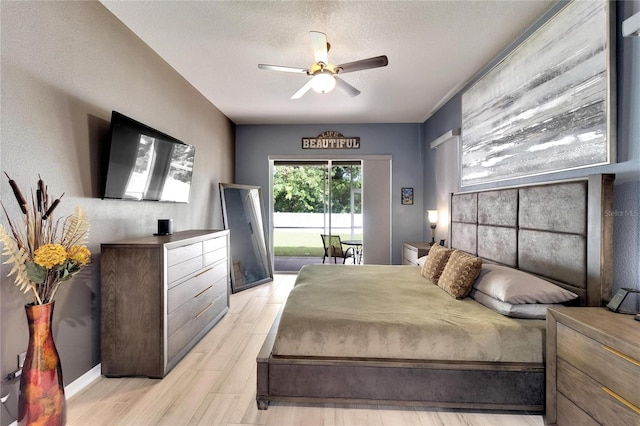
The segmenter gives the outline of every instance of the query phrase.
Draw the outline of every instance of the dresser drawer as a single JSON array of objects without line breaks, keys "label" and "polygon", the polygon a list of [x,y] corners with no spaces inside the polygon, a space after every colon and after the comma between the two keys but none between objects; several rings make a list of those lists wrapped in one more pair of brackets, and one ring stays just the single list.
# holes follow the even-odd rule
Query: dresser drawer
[{"label": "dresser drawer", "polygon": [[202,255],[202,242],[191,244],[183,246],[170,249],[167,252],[167,266],[171,267],[172,266],[185,261]]},{"label": "dresser drawer", "polygon": [[213,286],[208,287],[196,296],[190,299],[167,315],[167,334],[169,337],[188,322],[202,310],[215,300],[213,290]]},{"label": "dresser drawer", "polygon": [[227,253],[226,244],[224,247],[213,250],[209,252],[205,253],[205,266],[207,266],[215,263],[227,258]]},{"label": "dresser drawer", "polygon": [[171,362],[178,352],[186,346],[210,323],[219,315],[224,311],[227,306],[227,294],[225,292],[204,307],[198,312],[187,322],[170,336],[168,337],[167,348],[167,359]]},{"label": "dresser drawer", "polygon": [[198,255],[200,256],[179,263],[167,268],[167,281],[169,288],[176,284],[176,282],[183,278],[200,270],[203,266],[202,255]]},{"label": "dresser drawer", "polygon": [[170,336],[205,309],[222,294],[226,294],[227,287],[227,283],[226,279],[221,279],[181,305],[168,315],[167,324],[167,334]]},{"label": "dresser drawer", "polygon": [[594,340],[562,324],[557,325],[557,351],[558,357],[562,358],[578,369],[632,404],[636,407],[640,407],[640,393],[637,386],[640,381],[640,361],[632,358]]},{"label": "dresser drawer", "polygon": [[557,425],[560,426],[566,425],[571,426],[571,425],[590,426],[600,426],[600,423],[597,422],[565,396],[559,393],[557,396]]},{"label": "dresser drawer", "polygon": [[[625,425],[640,424],[640,408],[635,408],[628,402],[608,388],[579,370],[563,359],[558,359],[557,370],[557,385],[559,394],[569,395],[573,404],[581,409],[598,422],[605,425]],[[567,415],[565,424],[589,424],[579,422]],[[558,423],[562,425],[561,406],[558,400]]]},{"label": "dresser drawer", "polygon": [[206,269],[199,274],[184,282],[168,290],[167,301],[167,311],[169,314],[189,300],[204,292],[209,288],[225,277],[226,265],[220,264]]},{"label": "dresser drawer", "polygon": [[417,264],[418,255],[418,251],[412,247],[406,246],[408,245],[403,245],[403,264]]},{"label": "dresser drawer", "polygon": [[226,249],[227,243],[227,238],[225,237],[217,237],[219,238],[214,238],[207,240],[204,241],[204,253],[206,253],[219,249]]}]

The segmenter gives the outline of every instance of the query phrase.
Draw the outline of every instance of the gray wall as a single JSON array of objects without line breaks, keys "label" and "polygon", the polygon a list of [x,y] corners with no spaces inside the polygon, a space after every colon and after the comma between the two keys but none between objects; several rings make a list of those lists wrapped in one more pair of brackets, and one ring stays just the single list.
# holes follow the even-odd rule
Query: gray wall
[{"label": "gray wall", "polygon": [[[1,1],[1,132],[0,136],[1,168],[20,184],[24,192],[35,185],[39,173],[48,185],[51,196],[66,193],[57,211],[57,217],[70,214],[75,205],[81,205],[91,218],[90,249],[94,255],[92,264],[61,289],[56,299],[54,335],[61,358],[65,385],[70,383],[99,363],[99,310],[100,244],[118,239],[151,234],[157,230],[157,218],[173,218],[175,231],[193,228],[222,228],[222,218],[217,182],[233,180],[234,171],[233,146],[234,125],[219,111],[98,2],[11,2]],[[197,147],[190,204],[175,204],[106,200],[99,199],[99,143],[108,132],[111,110],[116,110]],[[0,269],[0,364],[3,377],[16,368],[16,354],[26,350],[28,334],[23,306],[31,300],[18,291],[8,273],[7,264]],[[18,217],[18,208],[4,176],[0,182],[1,200],[13,217]],[[2,384],[2,395],[12,392],[8,406],[13,415],[17,413],[17,383]],[[2,425],[13,421],[2,408]]]},{"label": "gray wall", "polygon": [[[269,155],[326,155],[392,155],[392,263],[397,264],[401,263],[401,241],[422,241],[425,209],[431,206],[423,198],[423,145],[420,124],[327,124],[325,125],[239,125],[236,129],[236,183],[262,186],[266,205],[267,204],[269,184],[268,159]],[[301,146],[301,137],[313,137],[327,130],[337,131],[346,136],[359,136],[361,140],[361,148],[357,150],[303,150]],[[414,205],[400,205],[400,192],[402,187],[414,187]]]},{"label": "gray wall", "polygon": [[[614,2],[617,7],[618,30],[617,35],[617,61],[616,65],[618,86],[617,94],[618,130],[617,148],[619,161],[615,164],[509,181],[502,183],[465,187],[465,190],[472,190],[577,177],[597,173],[612,173],[616,174],[614,208],[614,292],[621,287],[640,288],[640,37],[621,38],[620,30],[622,21],[640,10],[640,1]],[[461,127],[461,94],[473,81],[456,95],[424,124],[425,141],[430,142],[450,129]],[[488,67],[478,72],[479,77],[522,41],[522,37],[493,61]],[[549,17],[545,16],[530,30],[532,31]],[[459,167],[456,162],[450,167]]]}]

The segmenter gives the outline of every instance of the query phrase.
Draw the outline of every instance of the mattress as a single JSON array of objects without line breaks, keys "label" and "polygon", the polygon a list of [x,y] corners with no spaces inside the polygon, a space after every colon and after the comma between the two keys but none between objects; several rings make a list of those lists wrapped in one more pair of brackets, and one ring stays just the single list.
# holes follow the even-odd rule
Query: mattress
[{"label": "mattress", "polygon": [[546,320],[517,319],[504,316],[468,298],[457,300],[422,276],[419,267],[406,265],[307,265],[302,268],[284,306],[272,353],[275,356],[422,360],[445,361],[510,362],[543,363]]}]

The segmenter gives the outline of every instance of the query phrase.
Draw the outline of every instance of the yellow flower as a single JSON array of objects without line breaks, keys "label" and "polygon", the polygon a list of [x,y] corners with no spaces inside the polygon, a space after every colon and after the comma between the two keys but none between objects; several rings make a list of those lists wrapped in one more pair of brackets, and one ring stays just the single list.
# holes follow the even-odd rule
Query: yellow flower
[{"label": "yellow flower", "polygon": [[34,262],[38,265],[48,269],[52,268],[54,266],[63,264],[67,258],[67,253],[65,249],[62,245],[58,244],[44,244],[34,251]]},{"label": "yellow flower", "polygon": [[91,253],[86,246],[76,246],[69,247],[68,254],[68,258],[72,261],[82,266],[87,265],[90,260]]}]

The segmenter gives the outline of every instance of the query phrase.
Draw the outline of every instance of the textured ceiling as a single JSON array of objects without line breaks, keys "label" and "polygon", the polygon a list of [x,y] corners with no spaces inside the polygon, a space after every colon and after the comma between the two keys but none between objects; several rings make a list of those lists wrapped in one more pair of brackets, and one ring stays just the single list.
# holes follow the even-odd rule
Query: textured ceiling
[{"label": "textured ceiling", "polygon": [[[169,1],[101,1],[107,8],[236,124],[353,123],[421,123],[428,118],[468,81],[547,11],[556,1],[536,0],[532,1]],[[261,70],[256,67],[258,63],[307,68],[314,62],[308,31],[325,32],[331,45],[329,61],[338,64],[385,54],[390,59],[387,67],[345,74],[342,78],[363,93],[353,98],[338,90],[323,95],[310,91],[300,100],[289,99],[310,77],[304,75]]]}]

